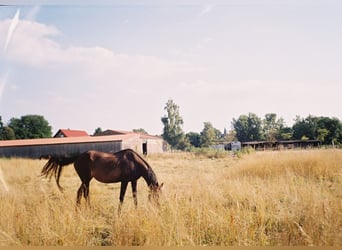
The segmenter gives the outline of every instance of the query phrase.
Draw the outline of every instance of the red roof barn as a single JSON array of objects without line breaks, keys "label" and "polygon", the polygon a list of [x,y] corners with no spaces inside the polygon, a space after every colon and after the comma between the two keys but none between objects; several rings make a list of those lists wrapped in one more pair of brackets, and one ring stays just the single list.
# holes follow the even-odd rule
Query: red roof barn
[{"label": "red roof barn", "polygon": [[54,134],[54,138],[72,137],[76,137],[89,136],[87,132],[82,130],[77,130],[63,129],[59,129],[55,135]]}]

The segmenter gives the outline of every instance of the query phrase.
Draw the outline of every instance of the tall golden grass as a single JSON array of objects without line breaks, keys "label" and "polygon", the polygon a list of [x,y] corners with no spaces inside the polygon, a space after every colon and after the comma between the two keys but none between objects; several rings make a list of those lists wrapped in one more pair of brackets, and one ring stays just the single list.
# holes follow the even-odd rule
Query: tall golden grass
[{"label": "tall golden grass", "polygon": [[326,246],[342,246],[342,150],[323,150],[266,152],[259,152],[244,155],[240,158],[228,156],[216,158],[186,153],[175,153],[148,156],[147,160],[157,174],[159,181],[165,183],[159,207],[147,201],[148,189],[143,179],[138,181],[138,209],[134,208],[130,187],[127,192],[121,215],[117,214],[119,190],[120,184],[103,184],[92,180],[90,187],[91,208],[87,208],[84,201],[78,211],[75,207],[75,200],[80,181],[71,165],[65,168],[61,178],[61,184],[65,189],[64,194],[60,192],[54,182],[39,177],[40,171],[45,161],[21,159],[0,159],[0,167],[9,190],[7,193],[0,182],[0,246],[99,246],[103,245],[126,246],[198,246],[202,245],[227,246],[301,246],[305,245]]}]

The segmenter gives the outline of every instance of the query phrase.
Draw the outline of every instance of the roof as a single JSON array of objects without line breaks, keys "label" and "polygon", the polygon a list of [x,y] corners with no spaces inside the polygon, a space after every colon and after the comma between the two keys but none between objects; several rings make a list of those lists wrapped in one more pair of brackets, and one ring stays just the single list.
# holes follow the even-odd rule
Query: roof
[{"label": "roof", "polygon": [[87,132],[82,130],[77,130],[63,129],[59,129],[55,135],[53,136],[56,137],[61,137],[63,136],[59,136],[60,134],[64,136],[63,137],[74,137],[89,136]]},{"label": "roof", "polygon": [[242,145],[249,145],[266,144],[282,144],[299,143],[318,143],[321,141],[319,140],[281,140],[279,141],[272,142],[270,141],[256,141],[242,142]]},{"label": "roof", "polygon": [[95,136],[102,136],[115,135],[130,134],[134,132],[124,131],[117,130],[107,129],[107,130],[100,132],[99,131],[96,135],[95,133]]},{"label": "roof", "polygon": [[0,140],[0,147],[28,146],[37,145],[49,145],[58,144],[81,143],[90,143],[116,141],[120,141],[138,139],[157,139],[162,140],[162,138],[157,136],[145,135],[131,132],[127,134],[111,135],[101,136],[90,136],[70,137],[48,138],[32,139],[10,140]]},{"label": "roof", "polygon": [[139,135],[134,135],[130,134],[128,135],[124,135],[102,136],[93,136],[73,137],[51,138],[32,139],[12,140],[6,140],[0,141],[0,147],[25,146],[40,145],[42,145],[63,144],[76,143],[87,143],[98,142],[119,141],[135,139],[139,139]]},{"label": "roof", "polygon": [[102,132],[95,136],[101,136],[118,135],[140,135],[138,136],[142,139],[162,139],[162,137],[160,136],[155,136],[147,134],[132,132],[133,131],[128,131],[116,130],[108,129]]}]

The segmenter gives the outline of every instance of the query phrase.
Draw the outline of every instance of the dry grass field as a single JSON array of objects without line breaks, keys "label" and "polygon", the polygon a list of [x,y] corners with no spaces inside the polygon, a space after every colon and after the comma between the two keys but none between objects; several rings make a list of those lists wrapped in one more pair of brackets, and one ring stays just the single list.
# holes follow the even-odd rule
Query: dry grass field
[{"label": "dry grass field", "polygon": [[326,246],[342,246],[342,150],[327,149],[297,151],[261,152],[245,154],[240,157],[219,154],[216,158],[186,153],[176,153],[160,155],[151,155],[146,158],[157,175],[160,182],[164,182],[164,190],[158,207],[147,200],[148,189],[143,179],[138,180],[138,209],[134,208],[130,185],[128,188],[121,215],[117,214],[118,201],[120,184],[103,184],[93,180],[90,186],[91,207],[87,208],[83,202],[79,211],[75,209],[76,192],[80,183],[72,165],[65,167],[61,179],[61,184],[65,189],[64,194],[59,191],[54,181],[50,181],[39,176],[45,161],[21,159],[0,159],[0,169],[8,186],[9,192],[0,182],[0,246],[99,246],[103,245],[126,246],[136,245],[141,246],[227,246],[301,246],[305,245]]}]

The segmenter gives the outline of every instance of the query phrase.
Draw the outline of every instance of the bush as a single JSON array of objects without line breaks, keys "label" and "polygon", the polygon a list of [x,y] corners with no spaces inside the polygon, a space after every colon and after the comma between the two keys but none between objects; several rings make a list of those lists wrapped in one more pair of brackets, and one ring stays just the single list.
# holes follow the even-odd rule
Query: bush
[{"label": "bush", "polygon": [[229,155],[228,151],[215,149],[208,148],[204,148],[205,147],[201,148],[193,148],[192,147],[191,152],[195,154],[195,156],[201,156],[203,157],[212,159],[223,158],[227,157]]}]

